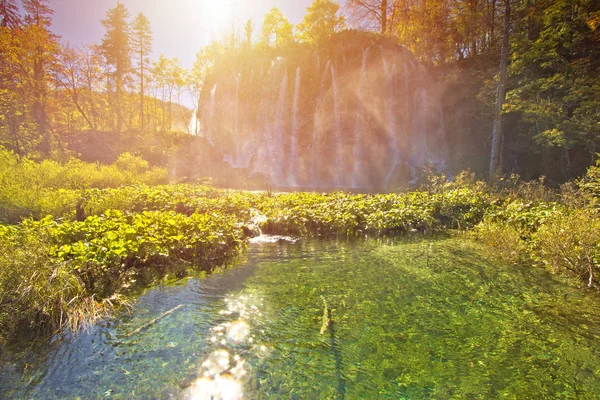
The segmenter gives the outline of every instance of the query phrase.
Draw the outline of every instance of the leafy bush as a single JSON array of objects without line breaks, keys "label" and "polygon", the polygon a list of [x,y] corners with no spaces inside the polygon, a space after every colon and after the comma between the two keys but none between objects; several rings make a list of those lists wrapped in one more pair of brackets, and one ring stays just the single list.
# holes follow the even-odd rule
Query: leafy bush
[{"label": "leafy bush", "polygon": [[585,177],[579,181],[577,183],[580,189],[584,192],[593,196],[597,199],[600,198],[600,158],[596,161],[596,165],[589,168]]},{"label": "leafy bush", "polygon": [[487,247],[492,250],[494,255],[504,261],[512,264],[527,261],[527,257],[529,256],[527,242],[523,239],[519,230],[512,226],[505,223],[487,220],[476,227],[473,232],[473,236]]},{"label": "leafy bush", "polygon": [[544,225],[539,228],[532,240],[533,253],[535,260],[556,272],[569,272],[587,281],[590,288],[596,283],[595,279],[600,269],[600,218],[595,210],[587,209],[579,209],[557,214],[549,218]]}]

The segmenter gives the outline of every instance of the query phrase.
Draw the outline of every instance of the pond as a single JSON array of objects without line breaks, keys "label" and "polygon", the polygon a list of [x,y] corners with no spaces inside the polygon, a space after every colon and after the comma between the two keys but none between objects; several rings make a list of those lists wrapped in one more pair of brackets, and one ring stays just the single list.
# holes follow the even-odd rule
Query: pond
[{"label": "pond", "polygon": [[0,392],[7,398],[65,399],[112,398],[343,399],[514,398],[595,398],[600,391],[600,313],[596,295],[581,290],[540,269],[503,265],[486,256],[480,246],[462,238],[408,238],[396,241],[311,241],[253,244],[236,267],[203,279],[189,279],[174,286],[165,285],[148,290],[136,300],[131,312],[96,325],[87,332],[56,340],[42,351],[33,351],[15,361],[4,363],[0,377]]}]

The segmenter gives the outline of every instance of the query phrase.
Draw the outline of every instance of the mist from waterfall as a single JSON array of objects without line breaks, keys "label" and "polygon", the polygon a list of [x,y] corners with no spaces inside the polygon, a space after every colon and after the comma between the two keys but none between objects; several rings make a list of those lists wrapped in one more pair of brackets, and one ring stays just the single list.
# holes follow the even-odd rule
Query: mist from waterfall
[{"label": "mist from waterfall", "polygon": [[199,105],[202,133],[234,168],[246,168],[251,173],[264,177],[273,187],[350,188],[370,190],[395,189],[419,178],[427,166],[440,169],[446,168],[448,155],[443,117],[439,99],[439,89],[427,71],[407,49],[387,43],[363,43],[360,47],[318,52],[300,57],[275,59],[253,64],[251,69],[240,65],[235,69],[214,75]]},{"label": "mist from waterfall", "polygon": [[290,187],[297,186],[298,164],[299,140],[299,131],[300,127],[299,114],[299,104],[301,84],[301,67],[297,67],[296,72],[296,76],[294,90],[292,117],[292,127],[291,150],[289,169],[289,179],[288,183]]}]

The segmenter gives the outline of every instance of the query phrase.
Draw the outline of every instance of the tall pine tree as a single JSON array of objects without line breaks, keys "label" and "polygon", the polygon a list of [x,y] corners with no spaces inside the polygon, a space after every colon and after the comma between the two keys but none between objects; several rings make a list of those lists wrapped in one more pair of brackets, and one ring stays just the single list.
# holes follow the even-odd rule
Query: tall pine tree
[{"label": "tall pine tree", "polygon": [[23,0],[23,8],[25,9],[26,13],[25,21],[30,25],[34,25],[40,27],[49,28],[52,21],[51,17],[54,11],[48,6],[49,0]]},{"label": "tall pine tree", "polygon": [[26,13],[25,20],[27,25],[25,30],[26,38],[23,45],[27,47],[27,54],[31,58],[32,74],[30,78],[32,101],[32,115],[41,139],[40,151],[47,156],[51,151],[49,118],[47,112],[49,86],[58,48],[58,37],[49,31],[52,21],[53,10],[49,6],[49,0],[23,0],[23,7]]},{"label": "tall pine tree", "polygon": [[145,126],[145,110],[144,106],[145,90],[145,77],[149,67],[149,56],[152,50],[152,42],[153,38],[151,29],[150,22],[143,13],[139,13],[133,22],[132,48],[135,53],[138,64],[138,73],[140,80],[140,116],[142,130]]},{"label": "tall pine tree", "polygon": [[7,28],[14,28],[18,26],[21,22],[19,12],[19,8],[15,0],[0,0],[0,26]]},{"label": "tall pine tree", "polygon": [[114,108],[116,112],[116,128],[118,132],[122,132],[123,120],[122,108],[123,102],[123,93],[126,79],[131,70],[131,42],[130,29],[128,21],[130,15],[128,11],[122,3],[118,3],[117,6],[107,11],[106,19],[102,20],[102,24],[106,28],[106,32],[101,44],[101,48],[107,64],[113,70],[108,73],[114,77],[115,91],[115,95]]}]

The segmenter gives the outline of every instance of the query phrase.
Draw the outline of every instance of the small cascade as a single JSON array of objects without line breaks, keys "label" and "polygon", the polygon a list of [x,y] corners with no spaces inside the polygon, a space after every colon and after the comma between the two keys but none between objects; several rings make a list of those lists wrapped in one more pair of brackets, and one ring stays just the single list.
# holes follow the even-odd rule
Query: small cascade
[{"label": "small cascade", "polygon": [[193,110],[191,118],[187,128],[187,130],[189,134],[194,136],[198,136],[199,133],[198,126],[199,128],[198,110],[197,108]]},{"label": "small cascade", "polygon": [[291,148],[289,160],[290,160],[289,167],[289,186],[297,186],[298,178],[298,168],[299,138],[299,105],[301,81],[301,70],[298,66],[296,70],[296,75],[294,93],[292,115],[292,129]]},{"label": "small cascade", "polygon": [[364,110],[366,106],[365,90],[367,83],[367,65],[370,48],[363,51],[362,64],[360,74],[358,92],[358,108],[356,111],[356,120],[354,133],[353,154],[353,162],[352,185],[353,188],[359,188],[361,185],[360,179],[361,171],[361,163],[363,159],[363,154],[362,150],[363,146],[362,141],[362,137],[364,129],[364,121],[365,115]]},{"label": "small cascade", "polygon": [[333,94],[333,104],[335,124],[335,154],[334,177],[334,187],[343,187],[344,183],[343,157],[343,149],[341,125],[341,116],[339,104],[340,99],[339,96],[339,91],[336,79],[335,70],[332,64],[331,67],[332,82]]}]

